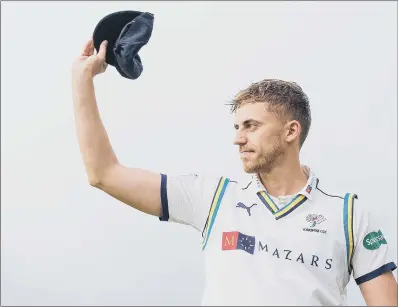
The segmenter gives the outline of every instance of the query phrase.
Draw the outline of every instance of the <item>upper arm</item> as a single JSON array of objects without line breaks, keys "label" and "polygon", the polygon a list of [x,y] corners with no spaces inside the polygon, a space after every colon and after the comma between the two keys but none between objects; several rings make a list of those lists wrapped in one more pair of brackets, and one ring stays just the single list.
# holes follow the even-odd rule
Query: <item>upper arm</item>
[{"label": "upper arm", "polygon": [[212,201],[212,199],[219,183],[221,177],[198,175],[185,175],[173,176],[155,173],[146,170],[135,168],[129,168],[119,164],[116,164],[106,170],[101,179],[95,186],[117,199],[127,204],[140,211],[159,217],[161,221],[171,221],[190,225],[199,230],[203,229]]},{"label": "upper arm", "polygon": [[361,283],[359,286],[366,303],[369,306],[398,306],[398,286],[396,281],[391,271],[388,271],[377,277],[368,281]]},{"label": "upper arm", "polygon": [[103,174],[101,178],[95,185],[95,186],[108,194],[124,203],[129,205],[138,210],[159,217],[161,216],[161,174],[154,173],[146,170],[135,168],[131,168],[118,164],[114,164],[107,169]]},{"label": "upper arm", "polygon": [[[380,224],[375,221],[375,219],[363,206],[356,204],[354,208],[354,240],[355,246],[352,259],[353,276],[356,282],[359,286],[367,303],[384,304],[386,298],[391,303],[396,302],[396,282],[391,272],[396,269],[396,265],[390,255],[387,240],[381,229]],[[384,285],[387,287],[383,290],[379,289]],[[391,299],[395,292],[395,301]],[[381,292],[377,294],[377,289]]]},{"label": "upper arm", "polygon": [[190,175],[170,176],[162,175],[161,196],[162,194],[162,221],[170,221],[190,225],[201,232],[205,226],[208,215],[216,193],[220,189],[226,184],[222,177],[203,175],[192,174]]}]

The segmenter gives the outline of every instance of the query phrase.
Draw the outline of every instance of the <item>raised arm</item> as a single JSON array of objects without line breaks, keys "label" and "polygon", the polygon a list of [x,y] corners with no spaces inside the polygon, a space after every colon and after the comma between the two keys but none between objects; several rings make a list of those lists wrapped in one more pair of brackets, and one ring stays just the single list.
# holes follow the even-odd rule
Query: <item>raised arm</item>
[{"label": "raised arm", "polygon": [[103,73],[106,69],[105,57],[106,53],[106,42],[103,42],[98,53],[94,55],[94,46],[91,39],[85,46],[81,55],[78,57],[73,65],[72,76],[72,85],[75,117],[76,131],[81,153],[86,171],[89,183],[93,186],[102,190],[117,199],[143,212],[159,217],[162,215],[161,198],[161,175],[146,170],[126,167],[120,164],[113,150],[106,131],[101,120],[96,100],[93,79],[98,74]]}]

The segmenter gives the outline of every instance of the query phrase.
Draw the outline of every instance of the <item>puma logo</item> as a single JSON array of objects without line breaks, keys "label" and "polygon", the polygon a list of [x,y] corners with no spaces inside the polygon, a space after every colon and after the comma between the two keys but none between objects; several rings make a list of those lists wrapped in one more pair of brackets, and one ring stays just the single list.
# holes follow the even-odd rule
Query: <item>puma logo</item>
[{"label": "puma logo", "polygon": [[258,204],[254,204],[249,207],[248,207],[244,204],[240,202],[238,202],[238,205],[237,203],[236,208],[241,208],[246,209],[246,212],[247,210],[249,216],[251,216],[251,209],[252,207],[257,205]]}]

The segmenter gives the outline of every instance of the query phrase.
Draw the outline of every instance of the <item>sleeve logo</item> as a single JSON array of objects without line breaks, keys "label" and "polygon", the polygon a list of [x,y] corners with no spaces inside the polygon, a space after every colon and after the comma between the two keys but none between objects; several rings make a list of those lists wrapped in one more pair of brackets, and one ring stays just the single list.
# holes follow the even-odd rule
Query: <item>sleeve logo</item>
[{"label": "sleeve logo", "polygon": [[371,250],[375,250],[379,248],[382,244],[387,244],[386,240],[383,235],[380,229],[379,231],[375,232],[371,232],[366,235],[363,240],[363,244],[366,249]]}]

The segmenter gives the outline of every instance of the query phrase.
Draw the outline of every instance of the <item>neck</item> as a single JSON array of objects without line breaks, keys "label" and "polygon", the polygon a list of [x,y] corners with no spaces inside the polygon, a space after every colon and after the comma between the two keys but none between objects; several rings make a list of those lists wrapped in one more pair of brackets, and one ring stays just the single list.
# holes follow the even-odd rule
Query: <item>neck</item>
[{"label": "neck", "polygon": [[262,183],[266,189],[269,194],[275,197],[290,195],[293,195],[297,193],[307,184],[308,176],[301,165],[299,160],[298,159],[291,161],[284,161],[269,172],[265,173],[258,173]]}]

